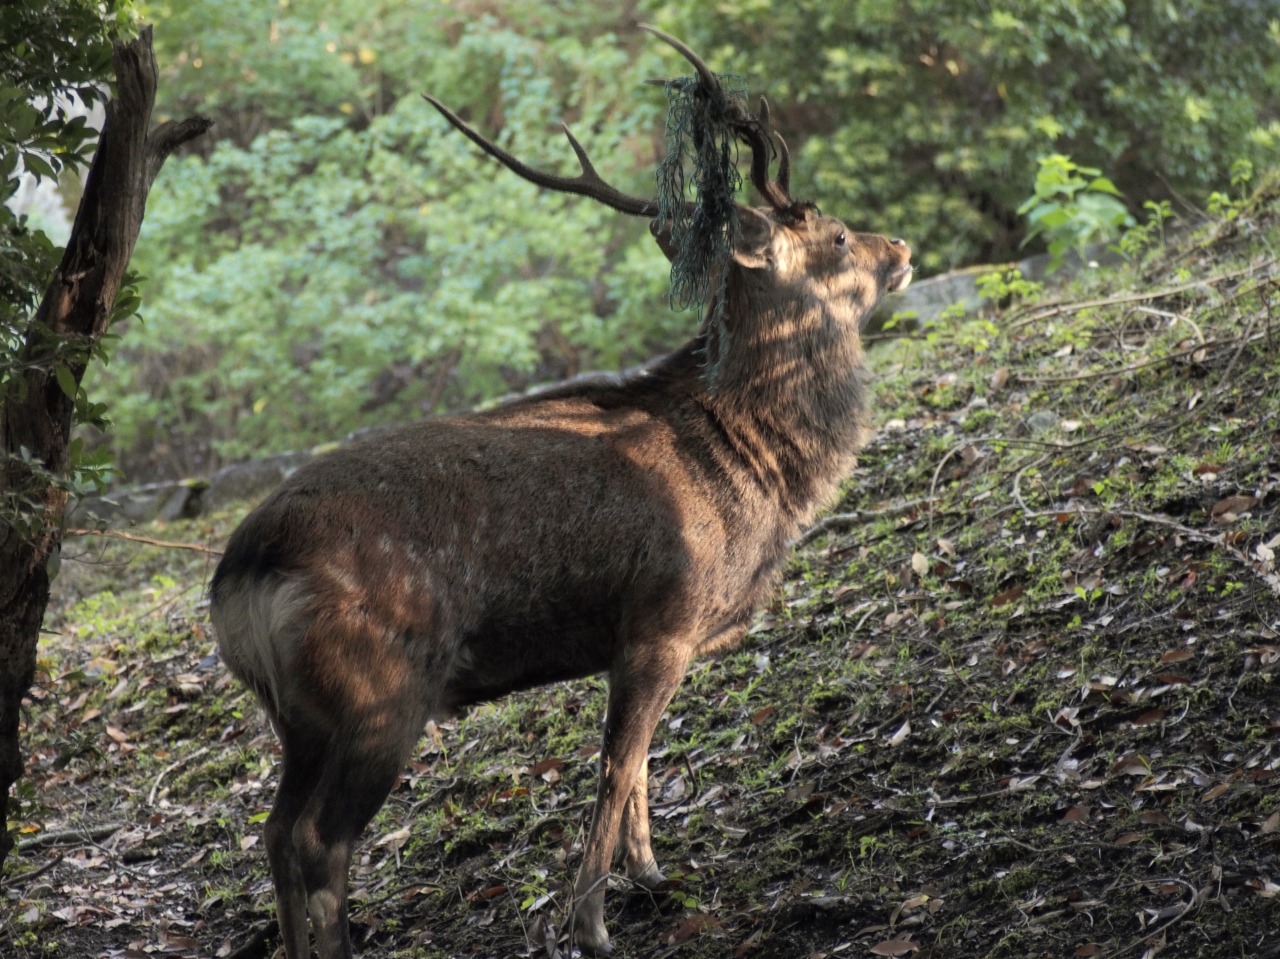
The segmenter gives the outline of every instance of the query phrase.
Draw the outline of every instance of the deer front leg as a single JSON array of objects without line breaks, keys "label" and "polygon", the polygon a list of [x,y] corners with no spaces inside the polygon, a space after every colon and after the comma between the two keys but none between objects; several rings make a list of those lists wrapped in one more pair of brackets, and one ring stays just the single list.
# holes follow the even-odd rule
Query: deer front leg
[{"label": "deer front leg", "polygon": [[[648,841],[647,795],[636,798],[637,783],[647,788],[640,774],[647,768],[647,754],[656,724],[682,680],[687,659],[677,644],[668,643],[657,649],[632,650],[611,673],[609,703],[600,763],[601,780],[582,864],[575,885],[574,941],[586,953],[608,956],[612,951],[603,916],[604,892],[623,814],[628,811],[624,850],[628,857],[647,861],[657,873]],[[640,863],[641,875],[649,873]]]}]

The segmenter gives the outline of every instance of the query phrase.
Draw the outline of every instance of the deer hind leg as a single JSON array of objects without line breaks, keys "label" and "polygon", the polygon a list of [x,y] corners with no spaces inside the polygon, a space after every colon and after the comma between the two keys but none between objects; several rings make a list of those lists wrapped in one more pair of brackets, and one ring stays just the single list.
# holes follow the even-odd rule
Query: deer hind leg
[{"label": "deer hind leg", "polygon": [[648,800],[648,765],[647,754],[642,762],[624,808],[620,835],[622,859],[626,874],[633,882],[648,889],[655,889],[665,878],[656,862],[651,846]]},{"label": "deer hind leg", "polygon": [[276,798],[264,828],[264,838],[274,886],[279,930],[287,959],[307,959],[309,952],[307,916],[307,898],[298,854],[293,837],[295,824],[315,789],[322,771],[325,742],[323,738],[309,737],[276,719],[273,723],[282,746],[282,765]]},{"label": "deer hind leg", "polygon": [[[624,850],[652,863],[652,852],[648,851],[647,797],[636,798],[637,783],[647,764],[647,754],[656,724],[685,675],[686,656],[672,653],[679,645],[662,643],[661,647],[632,651],[611,674],[609,703],[600,763],[601,779],[584,857],[575,885],[574,941],[583,951],[597,955],[608,955],[613,951],[604,923],[603,909],[605,886],[625,809],[631,807]],[[645,824],[642,831],[635,826],[641,820]]]},{"label": "deer hind leg", "polygon": [[385,801],[416,738],[417,726],[412,737],[397,736],[389,743],[384,729],[369,735],[334,736],[313,793],[296,820],[292,834],[318,954],[323,959],[350,959],[352,952],[348,923],[348,876],[354,845],[361,832]]}]

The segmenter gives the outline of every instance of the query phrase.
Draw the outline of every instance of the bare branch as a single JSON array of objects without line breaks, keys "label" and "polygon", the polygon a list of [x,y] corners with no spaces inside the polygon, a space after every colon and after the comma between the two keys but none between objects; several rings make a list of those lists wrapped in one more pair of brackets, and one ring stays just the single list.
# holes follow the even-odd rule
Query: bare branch
[{"label": "bare branch", "polygon": [[113,529],[77,529],[66,529],[64,536],[73,537],[98,536],[143,544],[160,548],[185,550],[198,552],[214,556],[221,556],[224,551],[196,544],[162,540]]},{"label": "bare branch", "polygon": [[145,183],[148,192],[163,165],[171,153],[180,146],[207,132],[215,124],[212,119],[203,115],[196,115],[180,121],[169,121],[161,125],[151,132],[147,139],[146,148],[146,168]]}]

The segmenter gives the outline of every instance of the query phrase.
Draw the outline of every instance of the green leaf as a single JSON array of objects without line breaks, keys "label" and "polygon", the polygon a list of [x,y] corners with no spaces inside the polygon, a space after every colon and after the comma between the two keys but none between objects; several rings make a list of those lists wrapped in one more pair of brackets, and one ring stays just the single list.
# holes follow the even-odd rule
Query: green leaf
[{"label": "green leaf", "polygon": [[1108,193],[1118,197],[1122,196],[1121,192],[1109,178],[1102,176],[1096,176],[1087,186],[1088,190]]},{"label": "green leaf", "polygon": [[65,365],[60,364],[55,366],[54,370],[55,378],[61,391],[69,398],[74,400],[78,390],[78,385],[72,371]]},{"label": "green leaf", "polygon": [[58,175],[52,165],[38,154],[24,152],[22,156],[25,168],[29,172],[36,176],[37,180],[41,180],[47,177],[56,181]]}]

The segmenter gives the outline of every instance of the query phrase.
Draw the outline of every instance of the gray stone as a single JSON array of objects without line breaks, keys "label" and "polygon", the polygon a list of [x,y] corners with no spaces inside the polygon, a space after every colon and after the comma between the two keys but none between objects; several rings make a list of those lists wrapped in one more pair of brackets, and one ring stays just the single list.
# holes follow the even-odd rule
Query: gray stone
[{"label": "gray stone", "polygon": [[122,520],[128,523],[144,523],[159,517],[169,502],[179,495],[186,496],[188,492],[181,483],[163,482],[128,488],[116,489],[105,495],[83,497],[70,511],[68,525],[73,528],[92,528],[102,525],[121,525]]},{"label": "gray stone", "polygon": [[1033,413],[1028,417],[1027,424],[1033,432],[1038,433],[1052,429],[1058,425],[1059,421],[1058,415],[1049,411],[1041,410]]},{"label": "gray stone", "polygon": [[226,467],[214,474],[200,498],[201,512],[210,512],[225,508],[235,503],[259,499],[271,491],[302,465],[314,458],[314,454],[309,451],[285,453]]}]

